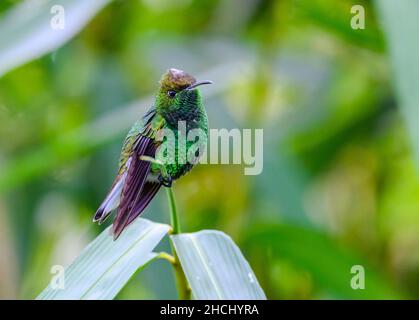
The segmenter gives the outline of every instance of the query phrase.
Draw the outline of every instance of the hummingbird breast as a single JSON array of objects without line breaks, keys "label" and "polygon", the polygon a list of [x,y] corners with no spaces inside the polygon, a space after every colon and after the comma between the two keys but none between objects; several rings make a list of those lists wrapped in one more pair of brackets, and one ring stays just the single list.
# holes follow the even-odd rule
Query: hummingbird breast
[{"label": "hummingbird breast", "polygon": [[[174,161],[165,164],[165,168],[168,174],[175,180],[179,178],[191,170],[196,163],[198,157],[202,154],[206,147],[207,142],[208,124],[208,119],[205,109],[199,99],[194,98],[187,101],[183,101],[183,105],[176,110],[165,115],[166,124],[166,128],[173,130],[175,141],[171,144],[169,143],[167,147],[168,152],[174,153]],[[190,152],[194,152],[194,155],[190,156]],[[191,130],[197,130],[192,133]],[[196,133],[199,134],[198,139]]]}]

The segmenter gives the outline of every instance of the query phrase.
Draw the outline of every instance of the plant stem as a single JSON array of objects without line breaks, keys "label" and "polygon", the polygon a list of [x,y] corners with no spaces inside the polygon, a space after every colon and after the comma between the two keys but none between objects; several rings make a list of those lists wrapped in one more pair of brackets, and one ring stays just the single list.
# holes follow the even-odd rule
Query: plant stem
[{"label": "plant stem", "polygon": [[176,204],[172,188],[166,188],[167,198],[168,196],[168,201],[171,213],[171,224],[173,229],[171,233],[175,235],[180,233],[180,227],[178,215],[177,213]]},{"label": "plant stem", "polygon": [[175,264],[175,260],[173,256],[165,252],[160,252],[157,257],[157,258],[166,260],[167,261],[171,264]]},{"label": "plant stem", "polygon": [[[176,280],[177,288],[179,295],[179,299],[184,300],[190,300],[191,296],[191,291],[189,287],[188,283],[182,268],[172,240],[171,238],[170,243],[173,254],[174,261],[172,263],[174,270]],[[172,188],[166,188],[166,191],[168,199],[168,203],[170,208],[172,229],[171,234],[175,235],[180,233],[180,225],[176,207],[175,199],[173,193]]]}]

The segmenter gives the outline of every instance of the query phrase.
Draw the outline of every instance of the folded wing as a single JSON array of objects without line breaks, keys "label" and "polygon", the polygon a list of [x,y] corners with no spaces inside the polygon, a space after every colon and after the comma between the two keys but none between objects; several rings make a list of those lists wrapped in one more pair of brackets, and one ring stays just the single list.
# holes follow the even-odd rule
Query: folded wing
[{"label": "folded wing", "polygon": [[137,142],[134,145],[132,154],[129,160],[129,165],[120,197],[119,206],[112,230],[113,230],[114,239],[117,239],[123,230],[140,215],[150,202],[153,197],[155,196],[161,185],[159,182],[151,182],[146,180],[150,173],[151,162],[139,159],[143,156],[155,157],[156,148],[153,139],[142,135],[140,135]]}]

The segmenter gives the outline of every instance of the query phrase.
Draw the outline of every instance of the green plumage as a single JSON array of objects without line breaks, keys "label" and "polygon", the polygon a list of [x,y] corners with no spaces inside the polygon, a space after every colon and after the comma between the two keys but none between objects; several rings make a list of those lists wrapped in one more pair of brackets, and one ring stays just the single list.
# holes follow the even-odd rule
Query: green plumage
[{"label": "green plumage", "polygon": [[[192,169],[193,164],[187,163],[183,163],[179,160],[178,125],[179,121],[184,121],[186,126],[186,134],[193,129],[199,129],[207,135],[208,131],[208,120],[200,92],[196,88],[192,91],[181,91],[196,82],[194,78],[182,72],[184,78],[176,80],[173,76],[169,77],[173,69],[171,69],[163,76],[160,84],[160,88],[155,100],[155,105],[149,113],[153,113],[151,121],[145,116],[142,120],[135,123],[129,132],[125,140],[121,153],[119,173],[123,173],[126,169],[124,165],[133,152],[133,145],[139,136],[147,136],[154,140],[156,139],[156,133],[162,129],[168,129],[172,131],[175,137],[175,143],[167,144],[171,152],[174,148],[175,159],[174,163],[165,163],[165,170],[174,181]],[[156,174],[160,172],[160,168],[157,164],[152,164],[152,173]],[[194,141],[186,141],[186,150],[187,152],[194,143]],[[173,98],[168,96],[168,91],[175,91],[177,95]],[[162,160],[163,156],[156,154],[156,160]],[[206,140],[200,141],[202,147],[205,147]],[[156,148],[161,142],[156,141]]]}]

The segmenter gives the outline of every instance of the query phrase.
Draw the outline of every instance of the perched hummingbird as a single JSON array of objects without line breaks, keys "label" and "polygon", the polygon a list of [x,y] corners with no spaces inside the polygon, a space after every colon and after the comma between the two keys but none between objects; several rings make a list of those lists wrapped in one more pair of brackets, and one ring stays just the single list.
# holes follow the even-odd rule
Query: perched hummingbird
[{"label": "perched hummingbird", "polygon": [[[180,160],[177,154],[179,137],[178,128],[179,120],[186,124],[186,134],[193,129],[201,129],[206,135],[208,131],[208,121],[206,112],[197,86],[213,83],[209,81],[203,81],[197,82],[195,78],[182,70],[170,69],[161,77],[159,89],[155,98],[154,106],[150,108],[143,118],[134,124],[125,139],[120,157],[118,173],[108,194],[95,214],[93,221],[102,223],[114,209],[118,209],[112,228],[114,239],[118,238],[122,231],[140,215],[156,194],[161,186],[171,187],[173,181],[179,178],[191,170],[194,164]],[[168,147],[176,149],[173,163],[165,163],[158,165],[159,155],[156,151],[162,142],[158,135],[161,129],[173,130],[176,143]],[[148,161],[144,158],[154,158],[156,162]],[[200,142],[206,145],[206,140]],[[187,143],[187,149],[191,143]]]}]

